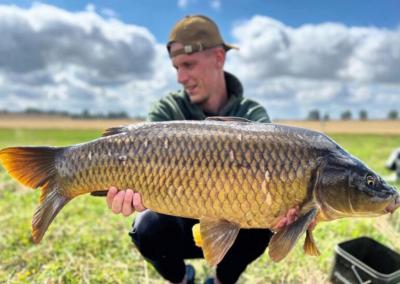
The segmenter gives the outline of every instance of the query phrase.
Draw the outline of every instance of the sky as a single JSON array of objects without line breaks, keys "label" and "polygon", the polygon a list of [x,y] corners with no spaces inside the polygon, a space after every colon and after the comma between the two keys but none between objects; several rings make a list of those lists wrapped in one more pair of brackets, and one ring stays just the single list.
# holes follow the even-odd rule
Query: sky
[{"label": "sky", "polygon": [[361,110],[367,110],[369,118],[384,119],[390,110],[400,110],[400,0],[352,0],[308,0],[300,1],[250,0],[246,1],[230,0],[148,0],[90,1],[0,1],[0,110],[21,111],[27,108],[36,108],[79,113],[86,109],[92,113],[125,112],[132,116],[145,116],[152,104],[165,95],[180,88],[165,47],[170,30],[177,21],[186,15],[203,14],[212,18],[218,25],[225,41],[240,48],[228,52],[225,70],[236,75],[243,83],[245,96],[261,103],[267,110],[272,119],[305,119],[311,110],[318,109],[322,115],[327,113],[332,119],[339,118],[342,111],[351,110],[355,119]]}]

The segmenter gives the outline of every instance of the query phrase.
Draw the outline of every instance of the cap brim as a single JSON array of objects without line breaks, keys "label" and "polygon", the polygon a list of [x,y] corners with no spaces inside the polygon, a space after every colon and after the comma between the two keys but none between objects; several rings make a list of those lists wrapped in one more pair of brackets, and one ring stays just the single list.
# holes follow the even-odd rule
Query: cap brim
[{"label": "cap brim", "polygon": [[224,42],[223,46],[226,52],[227,51],[232,49],[239,50],[239,48],[235,46],[229,44],[225,44]]}]

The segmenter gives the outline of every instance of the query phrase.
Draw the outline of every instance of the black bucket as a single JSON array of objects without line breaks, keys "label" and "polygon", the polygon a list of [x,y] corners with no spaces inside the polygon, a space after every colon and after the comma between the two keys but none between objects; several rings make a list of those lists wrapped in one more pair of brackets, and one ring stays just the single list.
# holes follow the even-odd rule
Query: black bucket
[{"label": "black bucket", "polygon": [[368,237],[362,237],[356,239],[340,243],[335,248],[335,258],[330,278],[333,283],[343,283],[347,284],[354,283],[366,284],[385,283],[400,283],[400,255],[389,248]]}]

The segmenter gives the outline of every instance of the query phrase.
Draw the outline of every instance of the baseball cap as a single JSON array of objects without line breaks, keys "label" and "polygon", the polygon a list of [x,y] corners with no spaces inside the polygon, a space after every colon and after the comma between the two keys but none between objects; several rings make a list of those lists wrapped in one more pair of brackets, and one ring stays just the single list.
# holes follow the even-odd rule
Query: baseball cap
[{"label": "baseball cap", "polygon": [[[194,15],[190,16],[186,16],[175,24],[169,36],[169,40],[167,47],[169,54],[171,58],[181,54],[189,54],[218,46],[222,46],[227,51],[231,49],[237,49],[237,47],[224,43],[217,26],[210,18],[202,15]],[[183,47],[171,53],[170,50],[171,44],[175,42],[182,43]]]}]

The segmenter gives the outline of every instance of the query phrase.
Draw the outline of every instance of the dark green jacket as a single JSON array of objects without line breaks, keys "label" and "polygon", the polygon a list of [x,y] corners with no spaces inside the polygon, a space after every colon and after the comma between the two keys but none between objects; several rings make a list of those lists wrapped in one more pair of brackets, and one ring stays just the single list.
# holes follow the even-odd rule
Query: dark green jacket
[{"label": "dark green jacket", "polygon": [[[151,109],[147,118],[148,121],[159,121],[182,120],[203,120],[211,114],[205,114],[199,106],[191,103],[185,91],[177,91],[179,92],[171,93],[158,101]],[[270,122],[266,109],[254,101],[243,97],[243,87],[239,80],[233,75],[225,71],[225,76],[228,94],[228,102],[216,116],[229,116],[246,118],[253,121],[266,122]]]}]

